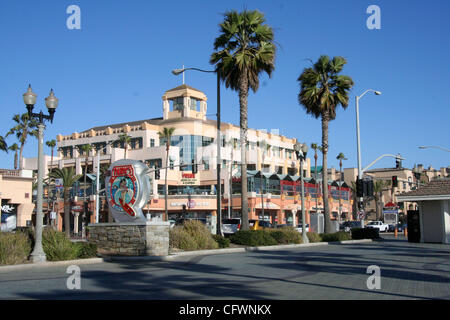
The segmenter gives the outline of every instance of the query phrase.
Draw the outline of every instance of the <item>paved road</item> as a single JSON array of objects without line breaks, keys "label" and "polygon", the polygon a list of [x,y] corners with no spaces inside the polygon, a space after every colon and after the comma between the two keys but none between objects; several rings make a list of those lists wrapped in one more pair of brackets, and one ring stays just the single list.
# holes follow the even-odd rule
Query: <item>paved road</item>
[{"label": "paved road", "polygon": [[[0,272],[0,299],[302,299],[450,299],[450,246],[435,244],[414,244],[401,240],[395,240],[389,235],[384,235],[386,240],[360,244],[334,245],[286,250],[242,253],[189,257],[167,262],[112,262],[89,265],[81,265],[81,290],[68,290],[66,286],[67,277],[66,266],[38,268],[11,272]],[[366,268],[371,265],[378,265],[381,270],[381,289],[368,290]]]}]

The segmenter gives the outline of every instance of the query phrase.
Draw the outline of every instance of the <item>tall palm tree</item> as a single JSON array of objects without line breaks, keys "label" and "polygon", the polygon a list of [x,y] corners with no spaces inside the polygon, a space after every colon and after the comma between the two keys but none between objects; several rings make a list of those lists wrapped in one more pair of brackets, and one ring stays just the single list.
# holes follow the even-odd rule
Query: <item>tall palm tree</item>
[{"label": "tall palm tree", "polygon": [[315,178],[314,176],[315,182],[315,189],[317,190],[316,199],[316,213],[318,210],[318,200],[319,194],[318,190],[317,173],[317,162],[318,158],[317,151],[319,147],[317,143],[311,143],[311,147],[314,151],[315,169]]},{"label": "tall palm tree", "polygon": [[128,158],[127,157],[127,151],[129,144],[130,144],[133,137],[130,136],[125,133],[121,134],[120,134],[117,141],[122,145],[123,145],[124,151],[124,159]]},{"label": "tall palm tree", "polygon": [[53,168],[54,149],[56,145],[56,140],[52,139],[53,140],[46,141],[46,145],[51,148],[51,165],[50,172],[52,167]]},{"label": "tall palm tree", "polygon": [[164,140],[166,145],[166,161],[165,168],[166,166],[165,173],[165,214],[164,221],[168,221],[168,192],[167,177],[168,171],[167,166],[168,168],[169,154],[170,146],[171,142],[171,138],[175,130],[176,129],[172,127],[170,128],[164,127],[162,132],[158,132],[160,139]]},{"label": "tall palm tree", "polygon": [[80,153],[81,153],[86,156],[85,157],[85,161],[84,180],[84,193],[83,191],[84,199],[84,207],[82,223],[82,231],[84,237],[84,233],[85,227],[84,229],[85,224],[85,220],[87,215],[86,209],[87,199],[87,177],[89,154],[93,149],[93,146],[90,144],[84,144],[80,146],[79,147]]},{"label": "tall palm tree", "polygon": [[8,152],[8,147],[6,142],[3,136],[0,136],[0,150],[3,151]]},{"label": "tall palm tree", "polygon": [[14,142],[14,144],[8,147],[8,150],[14,151],[15,155],[14,153],[14,169],[17,170],[18,166],[18,153],[19,147],[16,142],[15,144]]},{"label": "tall palm tree", "polygon": [[342,152],[338,154],[337,158],[339,161],[340,172],[340,176],[339,195],[339,207],[338,222],[340,223],[341,216],[342,198],[341,194],[342,176],[343,178],[342,169],[342,160],[348,160]]},{"label": "tall palm tree", "polygon": [[38,124],[37,120],[33,118],[29,119],[27,112],[21,115],[17,114],[12,117],[13,121],[17,124],[9,130],[6,136],[12,135],[12,134],[16,136],[20,143],[19,160],[19,169],[22,169],[23,157],[23,152],[24,146],[27,140],[29,135],[33,136],[37,138],[38,136],[38,130],[37,128]]},{"label": "tall palm tree", "polygon": [[382,201],[383,191],[388,190],[390,188],[386,189],[384,188],[390,186],[390,181],[382,180],[376,180],[374,183],[373,190],[373,194],[376,206],[376,221],[381,220],[382,206]]},{"label": "tall palm tree", "polygon": [[312,115],[316,118],[321,118],[322,126],[323,177],[324,207],[326,224],[325,229],[326,234],[332,232],[331,228],[330,211],[328,200],[328,191],[327,182],[328,178],[327,167],[328,139],[328,131],[329,121],[334,120],[336,116],[336,109],[340,104],[345,110],[348,105],[349,97],[349,92],[353,85],[353,80],[348,76],[338,74],[342,71],[347,61],[342,57],[335,57],[331,60],[327,55],[322,55],[312,67],[305,68],[297,80],[300,82],[300,92],[298,96],[299,103],[304,107],[307,113]]},{"label": "tall palm tree", "polygon": [[259,87],[259,75],[264,72],[271,76],[274,66],[276,47],[274,43],[274,34],[272,28],[265,23],[264,14],[256,10],[239,12],[233,10],[225,13],[223,22],[219,25],[220,35],[215,39],[214,48],[210,61],[215,67],[226,87],[238,91],[240,108],[241,172],[241,194],[242,230],[249,230],[248,211],[246,150],[248,125],[247,120],[247,107],[249,88],[255,93]]},{"label": "tall palm tree", "polygon": [[71,207],[70,196],[70,190],[76,181],[78,181],[83,175],[76,175],[74,167],[66,167],[62,169],[56,168],[49,173],[49,178],[54,180],[55,179],[61,179],[63,187],[64,209],[64,223],[66,236],[70,238],[70,211]]}]

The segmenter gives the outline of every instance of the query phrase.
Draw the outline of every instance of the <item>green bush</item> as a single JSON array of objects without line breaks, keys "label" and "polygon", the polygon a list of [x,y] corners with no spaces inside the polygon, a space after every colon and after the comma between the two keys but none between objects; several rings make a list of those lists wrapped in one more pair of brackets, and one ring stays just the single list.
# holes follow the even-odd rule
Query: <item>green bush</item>
[{"label": "green bush", "polygon": [[186,251],[195,250],[197,249],[197,245],[193,238],[190,236],[182,226],[175,226],[174,228],[170,229],[169,234],[169,244],[170,248],[172,248],[181,249]]},{"label": "green bush", "polygon": [[317,233],[313,232],[307,232],[307,236],[310,243],[321,242],[322,240],[321,235]]},{"label": "green bush", "polygon": [[352,238],[350,234],[346,232],[340,231],[339,232],[328,234],[323,234],[321,235],[322,241],[327,242],[342,241],[351,240]]},{"label": "green bush", "polygon": [[358,240],[359,239],[376,239],[380,238],[379,233],[379,229],[375,228],[356,228],[351,230],[351,235],[352,239]]},{"label": "green bush", "polygon": [[270,235],[276,240],[278,244],[301,244],[302,242],[302,235],[292,227],[284,227],[286,228],[273,229],[269,229]]},{"label": "green bush", "polygon": [[214,239],[208,228],[199,221],[189,220],[184,222],[183,226],[177,226],[170,230],[169,235],[169,244],[171,248],[175,248],[180,249],[187,251],[192,250],[213,249],[217,249],[220,245]]},{"label": "green bush", "polygon": [[231,242],[237,244],[251,246],[259,246],[274,245],[278,244],[276,240],[271,236],[271,232],[266,230],[247,230],[245,231],[242,230],[238,231],[230,237]]},{"label": "green bush", "polygon": [[88,258],[96,257],[97,255],[97,246],[94,244],[86,242],[77,242],[71,244],[74,246],[74,250],[77,252],[77,258],[81,259]]},{"label": "green bush", "polygon": [[65,233],[57,231],[50,229],[45,229],[43,232],[42,241],[42,245],[48,261],[53,261],[70,260],[77,259],[80,254],[80,246],[74,244],[66,237]]},{"label": "green bush", "polygon": [[230,246],[230,239],[224,237],[220,235],[213,235],[213,239],[218,243],[220,249],[221,248],[226,248]]},{"label": "green bush", "polygon": [[27,262],[29,256],[32,250],[32,246],[28,234],[21,232],[12,233],[8,232],[2,232],[0,235],[0,265],[6,265],[19,264]]}]

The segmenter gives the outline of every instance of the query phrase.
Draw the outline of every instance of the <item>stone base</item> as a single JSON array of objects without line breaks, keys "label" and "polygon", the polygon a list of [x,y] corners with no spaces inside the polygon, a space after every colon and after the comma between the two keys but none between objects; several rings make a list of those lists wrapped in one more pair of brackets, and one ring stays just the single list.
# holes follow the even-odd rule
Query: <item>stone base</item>
[{"label": "stone base", "polygon": [[98,253],[105,255],[147,256],[159,256],[168,255],[169,247],[169,234],[170,222],[152,222],[148,221],[144,223],[105,223],[89,224],[88,228],[89,232],[88,241],[98,246]]}]

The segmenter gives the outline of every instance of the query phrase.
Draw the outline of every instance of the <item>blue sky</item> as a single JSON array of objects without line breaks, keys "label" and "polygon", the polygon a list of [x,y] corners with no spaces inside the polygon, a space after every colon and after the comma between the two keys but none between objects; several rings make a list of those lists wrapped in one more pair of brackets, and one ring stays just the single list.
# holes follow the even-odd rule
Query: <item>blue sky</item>
[{"label": "blue sky", "polygon": [[[348,62],[342,73],[352,77],[355,83],[348,108],[338,110],[337,117],[329,126],[329,165],[338,168],[337,154],[342,151],[347,157],[343,167],[356,167],[356,141],[355,96],[370,88],[382,91],[382,96],[367,94],[360,101],[360,118],[363,167],[384,153],[399,153],[406,158],[403,165],[411,168],[417,162],[437,168],[449,165],[449,153],[436,149],[419,150],[418,145],[436,145],[449,148],[450,126],[450,62],[450,4],[449,0],[421,1],[332,0],[314,1],[293,0],[225,1],[154,1],[136,0],[126,1],[98,0],[0,1],[0,135],[4,135],[13,124],[11,117],[26,110],[21,97],[30,82],[38,97],[37,110],[45,108],[44,99],[52,87],[60,101],[53,124],[47,124],[45,140],[54,139],[56,135],[82,131],[95,126],[162,116],[162,96],[165,91],[182,83],[182,76],[173,76],[170,71],[183,65],[211,70],[209,59],[223,14],[227,10],[257,9],[266,14],[266,23],[274,28],[278,47],[275,70],[272,77],[262,76],[260,90],[249,95],[249,128],[277,129],[284,135],[297,138],[306,143],[321,142],[321,121],[307,115],[296,99],[300,88],[297,79],[304,68],[310,65],[308,59],[316,60],[321,54],[346,56]],[[216,90],[215,77],[210,74],[186,72],[186,83],[205,92],[208,97],[209,114],[215,112]],[[222,86],[222,121],[239,124],[239,105],[237,93]],[[69,30],[66,26],[66,8],[73,4],[81,7],[81,30]],[[366,25],[368,5],[379,5],[381,12],[381,30],[369,30]],[[37,156],[37,140],[33,138],[26,143],[24,157]],[[13,168],[13,155],[0,153],[0,168]],[[395,159],[387,158],[377,163],[374,167],[394,167]],[[14,144],[14,137],[8,137],[7,143]]]}]

